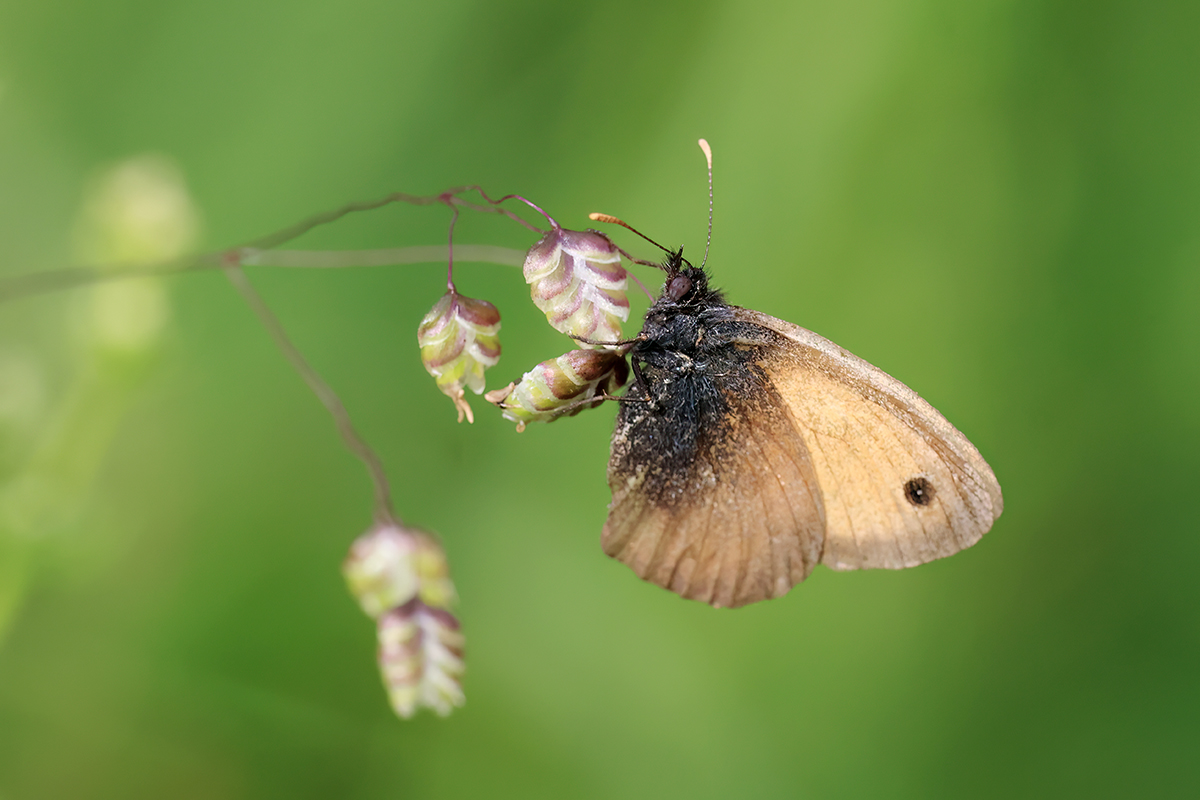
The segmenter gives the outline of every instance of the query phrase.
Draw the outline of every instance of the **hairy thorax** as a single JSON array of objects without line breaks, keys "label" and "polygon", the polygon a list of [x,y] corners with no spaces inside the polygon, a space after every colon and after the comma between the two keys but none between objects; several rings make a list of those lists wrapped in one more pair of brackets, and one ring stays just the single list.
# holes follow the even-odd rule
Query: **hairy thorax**
[{"label": "hairy thorax", "polygon": [[657,505],[677,505],[723,475],[722,465],[730,459],[729,444],[739,426],[750,423],[771,428],[785,420],[775,420],[783,407],[761,362],[772,333],[734,320],[734,308],[725,304],[716,292],[684,304],[661,300],[648,312],[640,340],[630,351],[636,378],[623,399],[617,421],[609,475],[637,481]]}]

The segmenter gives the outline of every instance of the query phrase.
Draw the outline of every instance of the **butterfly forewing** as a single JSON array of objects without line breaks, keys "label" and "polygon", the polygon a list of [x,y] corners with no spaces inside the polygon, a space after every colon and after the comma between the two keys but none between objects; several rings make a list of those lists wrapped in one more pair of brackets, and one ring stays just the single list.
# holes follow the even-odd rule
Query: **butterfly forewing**
[{"label": "butterfly forewing", "polygon": [[994,474],[973,445],[934,408],[896,379],[831,342],[799,326],[756,312],[737,308],[735,318],[783,336],[777,345],[763,350],[763,366],[787,405],[814,462],[826,519],[821,563],[837,569],[909,567],[952,554],[979,541],[1002,511],[1002,495]]}]

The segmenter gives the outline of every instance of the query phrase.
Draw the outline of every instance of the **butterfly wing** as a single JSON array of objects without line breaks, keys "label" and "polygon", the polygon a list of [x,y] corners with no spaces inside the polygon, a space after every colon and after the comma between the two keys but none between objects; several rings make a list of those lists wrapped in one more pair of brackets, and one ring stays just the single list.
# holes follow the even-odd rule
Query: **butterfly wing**
[{"label": "butterfly wing", "polygon": [[972,443],[916,393],[881,370],[809,330],[758,312],[737,308],[735,318],[755,328],[782,335],[782,342],[762,349],[763,367],[784,399],[806,445],[819,482],[826,523],[821,563],[838,570],[879,567],[900,569],[947,556],[975,543],[989,530],[1004,508],[1001,490],[992,471]]},{"label": "butterfly wing", "polygon": [[[1002,497],[993,473],[972,444],[924,400],[887,374],[810,331],[755,311],[736,308],[721,334],[746,360],[735,367],[717,365],[708,384],[685,375],[670,377],[678,404],[652,404],[631,390],[618,418],[608,473],[613,500],[602,537],[605,552],[631,566],[638,575],[685,597],[720,606],[736,606],[782,595],[820,562],[837,569],[906,567],[949,555],[978,541],[1002,511]],[[676,405],[696,411],[681,415]]]}]

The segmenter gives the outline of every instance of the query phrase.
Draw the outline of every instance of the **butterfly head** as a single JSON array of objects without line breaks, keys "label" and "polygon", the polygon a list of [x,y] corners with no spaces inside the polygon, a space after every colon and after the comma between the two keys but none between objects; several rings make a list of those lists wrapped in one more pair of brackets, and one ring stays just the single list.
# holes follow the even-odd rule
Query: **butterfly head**
[{"label": "butterfly head", "polygon": [[709,288],[708,276],[703,267],[695,267],[683,257],[683,248],[671,250],[661,266],[667,277],[659,301],[679,305],[689,305],[709,299],[713,293]]}]

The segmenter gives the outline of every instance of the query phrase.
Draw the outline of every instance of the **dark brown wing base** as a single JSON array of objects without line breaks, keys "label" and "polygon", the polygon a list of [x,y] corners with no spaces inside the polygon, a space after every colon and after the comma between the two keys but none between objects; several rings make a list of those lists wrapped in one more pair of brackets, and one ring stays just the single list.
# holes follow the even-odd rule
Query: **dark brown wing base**
[{"label": "dark brown wing base", "polygon": [[605,552],[629,565],[641,577],[686,597],[723,607],[734,607],[782,595],[809,574],[820,558],[824,520],[813,466],[786,404],[758,364],[755,349],[731,347],[720,357],[708,357],[701,366],[692,358],[679,364],[647,364],[643,382],[633,386],[618,416],[608,473],[614,501],[601,539]]}]

